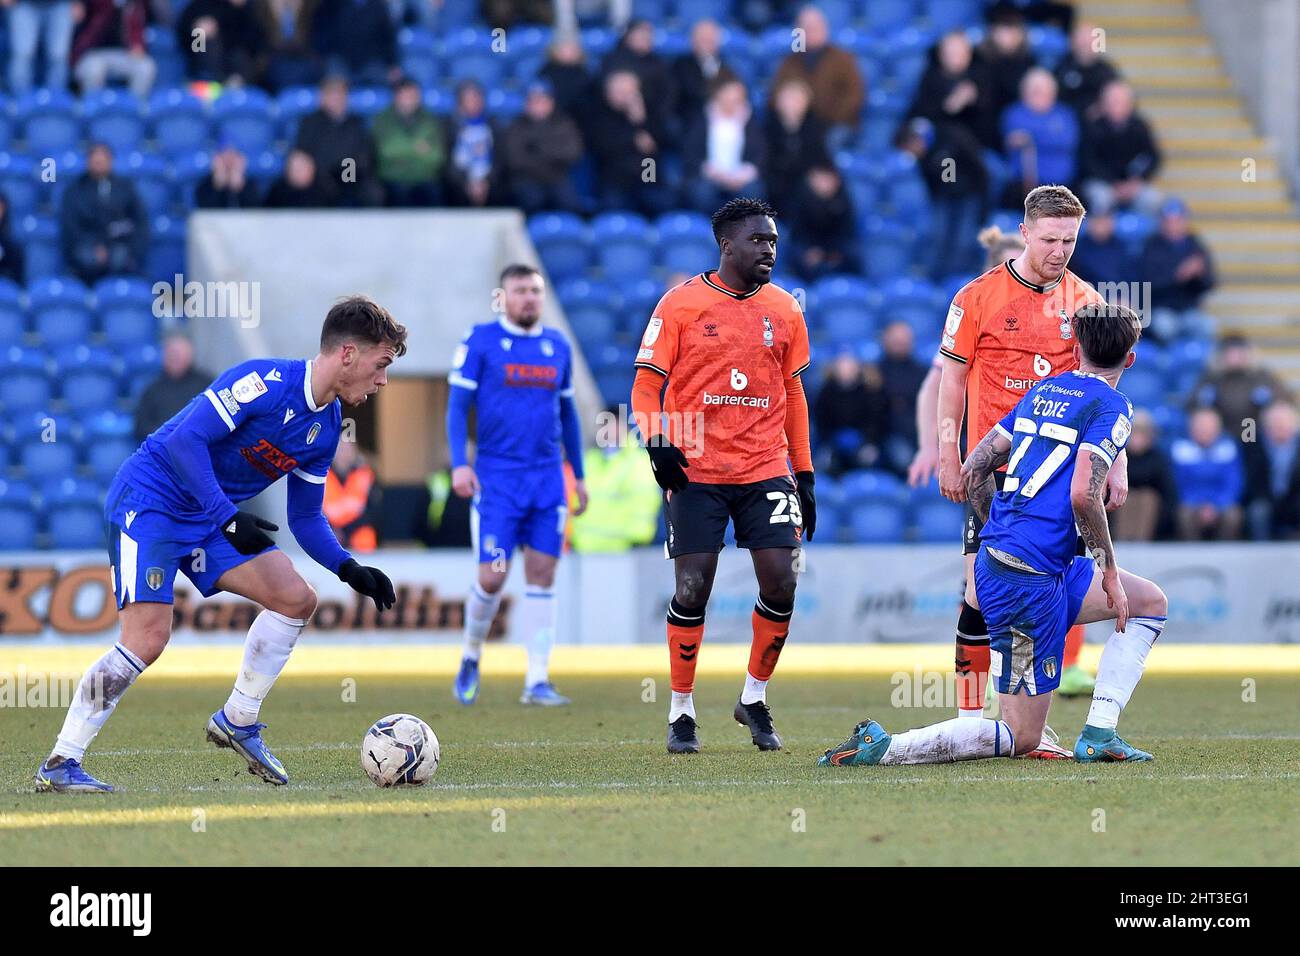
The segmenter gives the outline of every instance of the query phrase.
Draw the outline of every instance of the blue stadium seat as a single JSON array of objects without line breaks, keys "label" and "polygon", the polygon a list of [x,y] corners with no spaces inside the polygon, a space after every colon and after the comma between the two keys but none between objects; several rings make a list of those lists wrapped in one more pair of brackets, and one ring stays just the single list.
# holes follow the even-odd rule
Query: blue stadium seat
[{"label": "blue stadium seat", "polygon": [[226,91],[213,103],[212,116],[218,139],[231,143],[246,154],[258,153],[271,148],[276,138],[276,113],[275,102],[264,92],[249,87]]},{"label": "blue stadium seat", "polygon": [[81,137],[78,101],[69,93],[44,89],[36,89],[19,98],[14,107],[14,114],[28,153],[35,156],[46,156],[77,148]]},{"label": "blue stadium seat", "polygon": [[157,280],[171,280],[175,275],[185,273],[185,224],[183,220],[160,215],[153,218],[151,224],[146,267],[145,272],[148,277]]},{"label": "blue stadium seat", "polygon": [[587,226],[578,216],[565,213],[543,213],[531,217],[528,223],[528,231],[553,282],[558,283],[567,278],[581,275],[591,262],[591,249]]},{"label": "blue stadium seat", "polygon": [[158,154],[133,151],[120,157],[114,164],[115,171],[131,180],[150,217],[169,212],[173,201],[173,185],[166,162]]},{"label": "blue stadium seat", "polygon": [[65,415],[52,414],[44,408],[32,409],[11,417],[9,428],[12,443],[18,446],[30,443],[45,441],[67,441],[75,443],[80,440],[81,435],[75,420]]},{"label": "blue stadium seat", "polygon": [[964,507],[939,496],[936,490],[930,490],[932,497],[917,503],[913,510],[912,517],[917,541],[924,543],[949,543],[958,540],[961,533],[964,516]]},{"label": "blue stadium seat", "polygon": [[520,25],[511,29],[508,36],[508,47],[505,55],[508,61],[513,78],[520,86],[524,85],[538,73],[545,62],[548,48],[553,38],[553,32],[550,27],[538,25]]},{"label": "blue stadium seat", "polygon": [[488,89],[485,101],[485,112],[490,118],[506,123],[521,113],[523,109],[524,95],[521,91],[499,88]]},{"label": "blue stadium seat", "polygon": [[14,415],[49,407],[49,401],[52,397],[51,383],[45,372],[45,355],[36,349],[25,349],[21,346],[14,345],[0,353],[0,408],[4,408],[5,415]]},{"label": "blue stadium seat", "polygon": [[106,530],[101,510],[97,506],[84,504],[59,508],[48,515],[48,537],[51,547],[61,549],[96,549],[104,547]]},{"label": "blue stadium seat", "polygon": [[[16,138],[12,115],[12,103],[9,97],[0,93],[0,151],[9,150],[13,145]],[[0,37],[1,42],[4,37]]]},{"label": "blue stadium seat", "polygon": [[809,321],[829,338],[838,341],[853,341],[874,336],[874,316],[869,305],[872,290],[868,283],[854,276],[832,276],[818,281],[812,288],[808,311]]},{"label": "blue stadium seat", "polygon": [[943,30],[955,29],[964,24],[972,24],[978,22],[982,17],[983,0],[926,0],[926,9],[927,19],[933,27]]},{"label": "blue stadium seat", "polygon": [[864,17],[866,29],[883,34],[892,34],[899,31],[910,23],[914,14],[915,5],[913,0],[873,0],[865,5]]},{"label": "blue stadium seat", "polygon": [[52,365],[55,378],[62,380],[68,375],[85,371],[115,373],[118,367],[118,363],[111,348],[107,347],[80,343],[66,345],[52,351]]},{"label": "blue stadium seat", "polygon": [[388,88],[362,87],[351,90],[349,94],[349,107],[350,111],[369,120],[389,106],[392,101],[392,93]]},{"label": "blue stadium seat", "polygon": [[608,341],[616,332],[615,316],[608,308],[593,304],[584,304],[566,309],[566,317],[574,335],[584,346]]},{"label": "blue stadium seat", "polygon": [[662,283],[648,277],[642,277],[620,285],[617,321],[621,331],[639,336],[644,330],[654,308],[666,290]]},{"label": "blue stadium seat", "polygon": [[878,220],[872,216],[863,222],[862,235],[863,258],[868,277],[875,281],[883,282],[908,273],[914,262],[911,237],[901,231],[900,224]]},{"label": "blue stadium seat", "polygon": [[78,280],[62,277],[36,279],[29,287],[28,308],[34,319],[34,329],[46,345],[55,347],[85,341],[92,329],[92,314],[87,304],[87,290]]},{"label": "blue stadium seat", "polygon": [[110,370],[98,370],[87,368],[70,372],[61,377],[61,393],[65,405],[72,414],[89,413],[115,404],[118,396],[118,379]]},{"label": "blue stadium seat", "polygon": [[728,0],[675,0],[672,4],[672,13],[681,23],[688,26],[702,19],[711,19],[721,22],[731,18],[733,4]]},{"label": "blue stadium seat", "polygon": [[475,80],[487,91],[496,88],[505,77],[506,68],[505,57],[493,50],[493,37],[491,32],[485,29],[473,27],[464,27],[450,31],[443,40],[442,64],[446,74],[453,86],[464,80]]},{"label": "blue stadium seat", "polygon": [[96,441],[108,439],[132,439],[134,428],[133,416],[124,412],[108,409],[102,409],[81,417],[79,424],[84,441]]},{"label": "blue stadium seat", "polygon": [[29,282],[41,278],[59,275],[63,270],[62,254],[59,243],[59,230],[57,221],[53,216],[28,215],[18,219],[16,233],[25,250],[27,278]]},{"label": "blue stadium seat", "polygon": [[75,444],[70,436],[53,441],[28,441],[19,448],[19,462],[29,479],[35,482],[42,482],[74,473],[77,465],[77,450]]},{"label": "blue stadium seat", "polygon": [[134,399],[161,373],[161,352],[155,340],[119,346],[115,345],[115,349],[121,368],[123,391],[128,398]]},{"label": "blue stadium seat", "polygon": [[1136,365],[1124,374],[1120,389],[1128,398],[1135,408],[1145,408],[1149,410],[1165,403],[1167,390],[1166,378],[1155,368],[1146,369]]},{"label": "blue stadium seat", "polygon": [[896,502],[888,499],[870,499],[851,502],[846,509],[851,541],[858,543],[895,543],[903,540],[906,527],[904,508]]},{"label": "blue stadium seat", "polygon": [[[0,506],[32,508],[37,504],[37,494],[34,486],[30,482],[6,480],[0,477]],[[6,528],[6,538],[8,530],[7,526],[0,518],[0,527]]]},{"label": "blue stadium seat", "polygon": [[68,507],[89,506],[98,509],[102,507],[103,499],[103,490],[100,485],[71,476],[53,480],[41,486],[40,497],[44,509]]},{"label": "blue stadium seat", "polygon": [[8,200],[11,221],[36,212],[45,198],[42,194],[41,183],[37,175],[38,165],[35,159],[24,155],[0,151],[0,190]]},{"label": "blue stadium seat", "polygon": [[210,175],[212,154],[204,148],[203,150],[192,150],[175,154],[171,158],[170,173],[176,191],[180,197],[181,203],[186,210],[194,208],[194,194],[198,184]]},{"label": "blue stadium seat", "polygon": [[610,366],[601,369],[595,373],[596,382],[605,405],[630,404],[632,384],[636,373],[630,361],[627,361],[624,367]]},{"label": "blue stadium seat", "polygon": [[708,217],[700,213],[688,211],[672,211],[659,216],[655,224],[658,237],[659,265],[669,273],[682,273],[693,276],[702,269],[701,263],[706,263],[717,256],[717,246]]},{"label": "blue stadium seat", "polygon": [[411,77],[423,87],[432,87],[442,79],[441,62],[434,50],[430,48],[403,48],[400,53],[400,61],[403,72]]},{"label": "blue stadium seat", "polygon": [[158,320],[149,306],[123,304],[110,307],[101,312],[101,320],[105,336],[116,347],[125,347],[140,343],[152,343],[158,339]]},{"label": "blue stadium seat", "polygon": [[22,302],[22,288],[11,280],[0,278],[0,343],[19,343],[29,326],[25,309]]},{"label": "blue stadium seat", "polygon": [[597,252],[598,262],[608,281],[619,281],[641,277],[650,272],[653,267],[653,253],[652,232],[646,220],[639,215],[619,212],[610,212],[596,216],[592,222],[592,242]]},{"label": "blue stadium seat", "polygon": [[38,528],[36,513],[30,506],[0,504],[0,527],[4,527],[3,546],[0,550],[29,550],[36,547]]},{"label": "blue stadium seat", "polygon": [[171,154],[180,154],[196,150],[206,150],[212,137],[211,120],[205,103],[182,89],[169,89],[154,94],[149,101],[148,116],[153,137],[159,149]]},{"label": "blue stadium seat", "polygon": [[137,446],[133,440],[126,438],[99,440],[88,446],[86,461],[93,478],[106,485],[111,481],[122,464],[135,450]]},{"label": "blue stadium seat", "polygon": [[581,30],[582,45],[587,55],[589,62],[598,62],[616,46],[618,41],[618,35],[612,30],[602,27],[589,27]]},{"label": "blue stadium seat", "polygon": [[1039,63],[1049,70],[1054,68],[1059,61],[1069,51],[1069,37],[1058,28],[1041,25],[1030,25],[1026,32],[1029,45]]},{"label": "blue stadium seat", "polygon": [[83,97],[82,104],[85,138],[91,142],[103,142],[109,145],[115,153],[122,153],[137,149],[145,136],[146,129],[144,104],[132,94],[126,91],[113,88],[106,88]]},{"label": "blue stadium seat", "polygon": [[317,109],[319,104],[319,93],[317,87],[305,86],[298,86],[285,89],[277,96],[277,106],[282,126],[281,135],[287,142],[293,142],[296,137],[297,128],[301,119]]},{"label": "blue stadium seat", "polygon": [[887,499],[901,506],[905,506],[909,492],[901,479],[889,472],[875,469],[848,471],[841,479],[841,489],[845,502],[850,505],[858,501],[868,499],[883,500]]}]

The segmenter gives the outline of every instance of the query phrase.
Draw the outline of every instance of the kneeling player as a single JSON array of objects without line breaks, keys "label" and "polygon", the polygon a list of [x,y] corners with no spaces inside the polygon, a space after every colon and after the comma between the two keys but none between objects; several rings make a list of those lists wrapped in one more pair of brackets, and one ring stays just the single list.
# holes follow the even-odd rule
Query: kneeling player
[{"label": "kneeling player", "polygon": [[[1003,719],[957,719],[891,736],[873,719],[858,723],[849,739],[821,757],[819,765],[938,763],[1027,753],[1039,745],[1053,691],[1058,687],[1065,636],[1071,624],[1115,619],[1116,629],[1103,650],[1091,710],[1073,751],[1076,760],[1085,762],[1153,759],[1116,735],[1117,721],[1142,675],[1148,653],[1165,626],[1167,601],[1159,586],[1117,567],[1102,498],[1109,469],[1130,437],[1132,407],[1115,387],[1124,369],[1131,367],[1140,330],[1138,317],[1125,307],[1091,304],[1078,309],[1073,320],[1079,369],[1041,381],[987,434],[962,467],[968,497],[985,524],[974,570],[975,590],[992,638],[991,674],[999,693]],[[1075,523],[1090,555],[1075,557]],[[1006,483],[997,491],[991,475],[1006,462]]]},{"label": "kneeling player", "polygon": [[316,607],[316,594],[266,532],[278,527],[236,507],[287,474],[289,529],[308,555],[384,610],[396,599],[390,580],[379,570],[361,566],[338,543],[322,511],[324,484],[341,433],[340,401],[358,405],[387,383],[387,367],[405,351],[406,330],[382,307],[363,297],[350,297],[331,307],[322,329],[319,355],[311,361],[252,359],[228,370],[147,438],[121,468],[108,492],[105,508],[111,568],[121,627],[120,641],[84,673],[52,753],[35,773],[38,790],[68,792],[113,791],[80,767],[86,750],[135,679],[161,655],[171,635],[174,575],[180,570],[206,598],[224,590],[264,606],[248,632],[242,664],[228,701],[208,720],[207,738],[218,746],[233,749],[247,761],[249,771],[274,784],[288,783],[285,768],[261,739],[260,706],[284,667],[299,636]]}]

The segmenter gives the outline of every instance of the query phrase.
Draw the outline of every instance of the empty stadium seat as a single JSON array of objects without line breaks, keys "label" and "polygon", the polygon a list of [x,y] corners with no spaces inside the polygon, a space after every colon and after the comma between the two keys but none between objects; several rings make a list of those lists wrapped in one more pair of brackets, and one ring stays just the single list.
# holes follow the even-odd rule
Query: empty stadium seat
[{"label": "empty stadium seat", "polygon": [[101,370],[90,368],[84,368],[66,373],[60,379],[61,395],[64,403],[70,412],[75,414],[95,411],[116,404],[118,392],[118,378],[111,370]]},{"label": "empty stadium seat", "polygon": [[53,441],[41,441],[29,442],[19,447],[19,463],[30,480],[37,483],[67,475],[74,472],[77,464],[77,450],[73,441],[68,437]]},{"label": "empty stadium seat", "polygon": [[166,162],[156,154],[133,151],[119,158],[114,165],[115,171],[131,180],[149,216],[170,213],[173,198],[173,185]]},{"label": "empty stadium seat", "polygon": [[14,113],[20,135],[25,142],[28,153],[35,156],[46,156],[77,148],[81,138],[80,110],[76,100],[70,93],[46,89],[36,89],[19,98],[14,105]]},{"label": "empty stadium seat", "polygon": [[622,281],[640,277],[651,271],[653,264],[652,231],[646,220],[639,215],[615,212],[598,215],[592,220],[592,243],[596,250],[598,262],[608,281]]},{"label": "empty stadium seat", "polygon": [[36,547],[38,528],[36,515],[30,506],[14,505],[0,503],[0,527],[4,527],[3,550],[29,550]]},{"label": "empty stadium seat", "polygon": [[101,510],[94,505],[81,504],[61,507],[48,514],[48,539],[51,547],[71,549],[104,548],[106,530]]},{"label": "empty stadium seat", "polygon": [[658,264],[669,273],[681,273],[693,275],[701,271],[701,264],[717,257],[717,245],[708,216],[696,212],[686,211],[672,211],[659,216],[655,223],[658,240]]},{"label": "empty stadium seat", "polygon": [[557,283],[566,278],[579,276],[585,271],[591,260],[591,252],[587,226],[579,216],[566,213],[543,213],[531,217],[528,223],[528,231],[553,282]]},{"label": "empty stadium seat", "polygon": [[36,212],[44,200],[37,172],[38,165],[35,159],[24,155],[0,151],[0,190],[8,200],[11,220]]},{"label": "empty stadium seat", "polygon": [[912,516],[916,541],[924,543],[950,543],[958,540],[962,530],[964,518],[964,510],[963,506],[942,498],[936,490],[930,490],[931,497],[916,504],[913,509]]},{"label": "empty stadium seat", "polygon": [[59,243],[59,230],[57,220],[51,216],[29,214],[17,220],[15,233],[25,250],[27,281],[56,276],[63,272],[62,254]]},{"label": "empty stadium seat", "polygon": [[[38,500],[35,488],[31,483],[23,481],[14,481],[0,478],[0,506],[27,508],[33,508]],[[0,520],[0,527],[6,527],[2,520]]]},{"label": "empty stadium seat", "polygon": [[147,115],[152,135],[159,149],[169,154],[179,154],[207,148],[212,137],[211,119],[206,104],[184,90],[172,89],[156,93],[150,98]]},{"label": "empty stadium seat", "polygon": [[136,443],[128,438],[99,440],[89,445],[86,451],[86,463],[94,479],[106,485],[112,480],[120,466],[136,449]]},{"label": "empty stadium seat", "polygon": [[123,153],[137,149],[145,134],[146,128],[144,104],[132,94],[126,91],[113,88],[106,88],[83,97],[82,104],[85,137],[89,142],[104,142],[116,153]]},{"label": "empty stadium seat", "polygon": [[851,532],[852,540],[858,543],[894,543],[904,540],[906,525],[904,508],[895,501],[884,499],[868,499],[851,502],[846,508],[848,526]]},{"label": "empty stadium seat", "polygon": [[257,89],[241,88],[225,91],[212,105],[212,119],[219,140],[230,143],[246,154],[257,153],[270,148],[276,139],[276,115],[275,102],[265,93]]},{"label": "empty stadium seat", "polygon": [[82,342],[90,335],[92,328],[92,314],[87,305],[87,290],[79,281],[63,277],[49,277],[36,280],[29,288],[28,307],[34,321],[34,329],[45,345],[53,347]]},{"label": "empty stadium seat", "polygon": [[7,279],[0,279],[0,343],[19,343],[28,328],[26,313],[22,303],[22,290],[16,283]]},{"label": "empty stadium seat", "polygon": [[40,488],[40,500],[45,509],[81,506],[88,506],[98,509],[102,506],[103,488],[96,483],[69,476],[61,479],[51,481]]},{"label": "empty stadium seat", "polygon": [[39,351],[14,345],[0,353],[0,406],[8,416],[48,407],[52,396],[51,384],[46,374],[44,354]]},{"label": "empty stadium seat", "polygon": [[452,30],[444,37],[442,62],[446,75],[453,85],[466,80],[475,80],[487,91],[496,88],[505,77],[506,66],[504,57],[493,48],[494,39],[490,30],[474,27],[464,27]]},{"label": "empty stadium seat", "polygon": [[185,222],[168,216],[160,215],[152,218],[149,239],[149,246],[145,271],[146,275],[152,279],[171,280],[176,275],[184,272],[185,260]]}]

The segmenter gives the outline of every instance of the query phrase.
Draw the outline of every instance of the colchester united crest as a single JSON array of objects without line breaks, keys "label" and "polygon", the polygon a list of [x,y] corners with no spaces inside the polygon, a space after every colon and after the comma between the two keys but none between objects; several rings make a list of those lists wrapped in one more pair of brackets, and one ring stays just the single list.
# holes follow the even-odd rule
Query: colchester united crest
[{"label": "colchester united crest", "polygon": [[1044,675],[1050,680],[1055,678],[1057,673],[1057,662],[1054,656],[1044,661],[1042,667]]},{"label": "colchester united crest", "polygon": [[163,570],[159,567],[149,567],[146,572],[146,583],[151,590],[157,591],[161,587],[163,580]]},{"label": "colchester united crest", "polygon": [[306,443],[309,444],[313,443],[320,431],[320,423],[313,423],[308,432],[306,439]]}]

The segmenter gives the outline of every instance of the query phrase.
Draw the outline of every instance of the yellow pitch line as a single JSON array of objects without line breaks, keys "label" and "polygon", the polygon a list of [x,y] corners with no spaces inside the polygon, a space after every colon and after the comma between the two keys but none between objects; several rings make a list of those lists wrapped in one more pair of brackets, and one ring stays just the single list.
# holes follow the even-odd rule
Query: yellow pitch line
[{"label": "yellow pitch line", "polygon": [[[205,825],[225,821],[288,819],[386,815],[409,816],[477,812],[489,814],[495,810],[537,809],[554,804],[558,798],[534,796],[498,798],[454,798],[427,802],[404,801],[385,804],[382,800],[313,802],[273,804],[217,805],[202,808]],[[128,826],[147,824],[192,824],[196,807],[171,807],[81,810],[58,812],[34,812],[0,813],[0,831],[61,827]],[[628,797],[565,795],[564,801],[580,801],[585,807],[598,808],[626,807]]]},{"label": "yellow pitch line", "polygon": [[[313,645],[305,642],[297,647],[285,672],[286,678],[387,676],[448,677],[457,673],[461,648],[451,645]],[[791,641],[782,655],[780,670],[783,675],[853,675],[952,670],[951,644],[797,644]],[[1147,673],[1231,674],[1245,676],[1300,673],[1300,645],[1256,644],[1206,645],[1157,644],[1148,660]],[[666,675],[666,650],[657,645],[559,646],[553,651],[552,672],[562,676],[630,676],[659,678]],[[0,681],[15,682],[18,675],[77,675],[104,652],[103,645],[0,645]],[[238,645],[173,646],[149,669],[145,679],[232,678],[238,668],[242,651]],[[749,645],[705,642],[697,673],[703,676],[734,676],[747,666]],[[485,677],[523,675],[527,658],[522,646],[488,646],[483,657]],[[1082,664],[1095,668],[1102,646],[1090,643],[1082,651]]]}]

